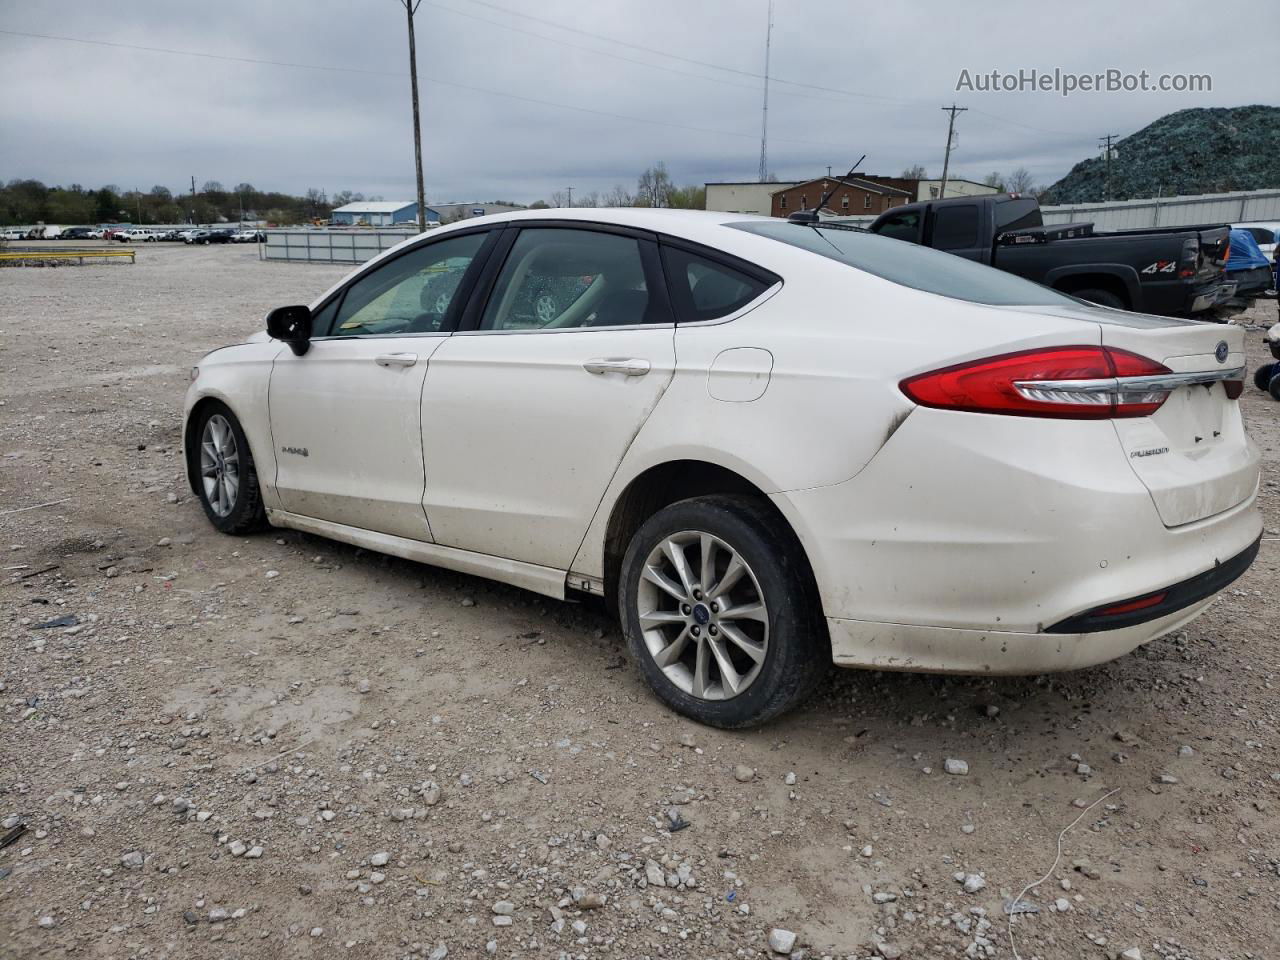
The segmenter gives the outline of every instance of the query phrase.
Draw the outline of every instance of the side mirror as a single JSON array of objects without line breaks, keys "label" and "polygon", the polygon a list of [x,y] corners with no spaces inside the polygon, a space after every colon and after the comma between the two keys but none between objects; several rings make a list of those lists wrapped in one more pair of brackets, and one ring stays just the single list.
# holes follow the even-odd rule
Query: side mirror
[{"label": "side mirror", "polygon": [[275,308],[269,312],[266,318],[266,328],[270,337],[286,342],[297,356],[302,356],[308,351],[310,339],[312,335],[312,315],[309,307],[305,305],[289,305]]}]

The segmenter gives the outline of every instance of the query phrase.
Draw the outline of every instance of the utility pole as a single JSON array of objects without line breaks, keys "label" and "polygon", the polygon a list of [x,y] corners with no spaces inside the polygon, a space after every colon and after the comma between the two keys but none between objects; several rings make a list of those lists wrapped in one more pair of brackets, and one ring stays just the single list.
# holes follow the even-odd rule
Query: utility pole
[{"label": "utility pole", "polygon": [[572,207],[572,196],[573,186],[567,186],[567,207]]},{"label": "utility pole", "polygon": [[948,179],[949,157],[954,145],[954,133],[955,115],[959,112],[965,112],[968,108],[957,107],[954,103],[949,107],[942,107],[943,112],[949,112],[949,119],[947,140],[944,158],[944,163],[938,199],[945,199],[945,191]]},{"label": "utility pole", "polygon": [[414,16],[422,0],[398,0],[406,10],[408,32],[413,121],[418,217],[420,231],[426,232],[426,213],[422,161],[419,100],[416,66],[416,47],[414,23]]},{"label": "utility pole", "polygon": [[769,81],[771,42],[771,35],[773,23],[773,0],[768,0],[764,79],[762,118],[762,131],[758,175],[759,182],[765,182],[768,176],[767,163],[767,137]]},{"label": "utility pole", "polygon": [[1104,148],[1105,178],[1103,201],[1109,200],[1111,193],[1111,165],[1113,140],[1119,136],[1111,133],[1099,138],[1099,146]]},{"label": "utility pole", "polygon": [[196,210],[195,208],[196,198],[195,178],[193,174],[191,177],[191,195],[192,199],[191,222],[192,226],[196,226]]}]

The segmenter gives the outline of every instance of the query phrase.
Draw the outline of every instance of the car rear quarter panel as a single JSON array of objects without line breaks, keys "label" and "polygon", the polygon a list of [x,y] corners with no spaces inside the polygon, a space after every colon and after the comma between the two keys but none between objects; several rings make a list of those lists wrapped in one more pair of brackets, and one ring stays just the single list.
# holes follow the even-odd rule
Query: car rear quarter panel
[{"label": "car rear quarter panel", "polygon": [[[605,534],[613,507],[631,481],[653,466],[680,460],[705,461],[735,472],[768,494],[842,484],[859,474],[915,408],[897,387],[902,377],[975,357],[1045,344],[1099,342],[1097,324],[971,304],[910,289],[809,253],[786,264],[763,263],[784,277],[783,289],[750,311],[727,321],[680,326],[676,334],[676,371],[665,395],[630,447],[603,498],[572,568],[577,573],[602,577]],[[767,350],[774,359],[767,386],[757,400],[715,400],[709,387],[709,370],[722,351],[745,347]],[[751,250],[734,250],[749,258]]]}]

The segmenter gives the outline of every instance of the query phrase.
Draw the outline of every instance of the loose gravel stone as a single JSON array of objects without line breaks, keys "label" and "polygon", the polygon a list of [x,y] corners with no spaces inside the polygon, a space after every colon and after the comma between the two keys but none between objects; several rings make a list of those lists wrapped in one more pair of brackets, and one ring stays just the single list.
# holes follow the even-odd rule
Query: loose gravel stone
[{"label": "loose gravel stone", "polygon": [[772,928],[768,935],[768,947],[775,953],[790,956],[793,952],[797,937],[796,933],[784,928]]}]

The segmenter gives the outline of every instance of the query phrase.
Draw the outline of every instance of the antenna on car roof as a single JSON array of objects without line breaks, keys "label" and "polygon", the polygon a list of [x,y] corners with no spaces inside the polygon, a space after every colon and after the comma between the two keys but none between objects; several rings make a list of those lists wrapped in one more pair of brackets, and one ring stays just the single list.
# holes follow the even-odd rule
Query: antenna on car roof
[{"label": "antenna on car roof", "polygon": [[788,222],[806,225],[816,225],[819,221],[818,211],[822,209],[839,184],[845,179],[852,177],[857,168],[865,159],[865,153],[850,169],[844,177],[836,179],[831,188],[822,194],[815,209],[798,211],[789,215]]}]

